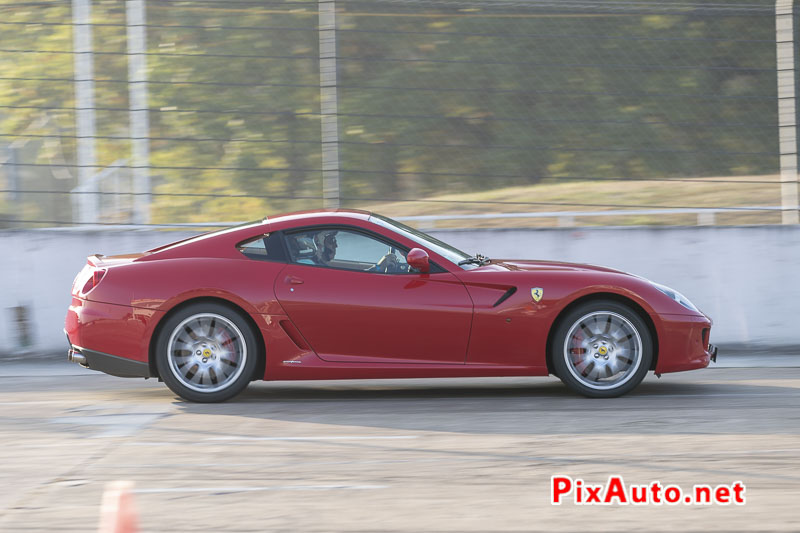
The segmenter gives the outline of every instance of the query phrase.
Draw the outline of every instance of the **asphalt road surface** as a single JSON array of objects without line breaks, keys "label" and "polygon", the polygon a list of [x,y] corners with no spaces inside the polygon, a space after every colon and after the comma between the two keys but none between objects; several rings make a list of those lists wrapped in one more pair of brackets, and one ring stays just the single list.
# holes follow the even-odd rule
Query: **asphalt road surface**
[{"label": "asphalt road surface", "polygon": [[[706,370],[648,378],[635,392],[615,400],[590,400],[572,395],[554,378],[255,383],[238,399],[218,406],[180,402],[159,382],[108,377],[61,361],[0,362],[0,531],[93,531],[97,527],[101,497],[107,481],[131,480],[142,531],[594,531],[800,531],[800,357],[760,358],[769,368],[748,368],[747,358]],[[576,506],[571,499],[559,506],[550,505],[550,477],[562,473],[595,485],[618,473],[630,484],[675,484],[686,490],[694,484],[746,484],[746,505]]]}]

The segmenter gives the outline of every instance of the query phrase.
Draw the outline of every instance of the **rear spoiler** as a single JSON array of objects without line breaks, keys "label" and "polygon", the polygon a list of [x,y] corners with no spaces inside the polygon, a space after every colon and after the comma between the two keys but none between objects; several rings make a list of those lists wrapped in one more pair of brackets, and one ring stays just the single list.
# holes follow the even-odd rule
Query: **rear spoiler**
[{"label": "rear spoiler", "polygon": [[131,254],[106,256],[103,254],[94,254],[87,257],[87,264],[96,268],[106,268],[118,265],[127,264],[149,254],[146,252],[144,253],[137,253]]}]

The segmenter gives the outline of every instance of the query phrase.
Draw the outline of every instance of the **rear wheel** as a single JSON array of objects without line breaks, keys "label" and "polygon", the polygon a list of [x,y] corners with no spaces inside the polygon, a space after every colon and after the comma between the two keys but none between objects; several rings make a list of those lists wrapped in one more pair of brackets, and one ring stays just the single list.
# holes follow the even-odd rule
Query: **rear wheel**
[{"label": "rear wheel", "polygon": [[220,402],[230,399],[245,389],[251,379],[257,362],[256,339],[247,321],[238,313],[223,305],[211,303],[198,303],[186,307],[169,318],[162,329],[157,340],[155,359],[160,377],[173,392],[186,400],[196,402]]},{"label": "rear wheel", "polygon": [[638,313],[626,305],[611,300],[589,302],[580,305],[566,315],[558,324],[552,342],[553,365],[557,376],[571,389],[588,397],[607,398],[620,396],[635,388],[643,379],[650,367],[653,359],[653,342],[648,327]]}]

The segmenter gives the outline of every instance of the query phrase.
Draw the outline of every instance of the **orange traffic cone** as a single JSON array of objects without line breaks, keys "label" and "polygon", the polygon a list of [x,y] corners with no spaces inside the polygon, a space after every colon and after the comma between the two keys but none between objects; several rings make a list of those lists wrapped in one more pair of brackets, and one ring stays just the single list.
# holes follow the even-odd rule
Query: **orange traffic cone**
[{"label": "orange traffic cone", "polygon": [[133,483],[129,481],[114,481],[106,484],[105,490],[103,495],[99,528],[97,533],[136,533],[138,529],[138,522],[132,493]]}]

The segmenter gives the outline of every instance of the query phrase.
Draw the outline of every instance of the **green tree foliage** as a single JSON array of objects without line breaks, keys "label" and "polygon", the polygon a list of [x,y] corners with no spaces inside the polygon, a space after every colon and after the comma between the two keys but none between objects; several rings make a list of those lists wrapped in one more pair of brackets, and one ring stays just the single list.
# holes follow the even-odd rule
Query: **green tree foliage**
[{"label": "green tree foliage", "polygon": [[[398,199],[576,178],[626,179],[767,174],[777,172],[777,116],[774,19],[770,6],[689,8],[653,2],[620,6],[542,2],[372,1],[341,0],[337,5],[339,125],[344,204],[359,207],[375,198]],[[271,212],[321,206],[318,13],[315,2],[212,2],[152,0],[147,5],[151,161],[155,193],[204,196],[154,196],[154,222],[241,220]],[[25,164],[75,164],[73,64],[70,2],[36,3],[6,0],[0,9],[0,144],[25,143]],[[99,164],[130,158],[125,12],[123,1],[93,2]],[[22,195],[22,202],[6,193],[5,210],[21,218],[69,220],[73,213],[66,195]],[[21,188],[68,191],[77,185],[74,167],[17,167]],[[0,177],[8,184],[10,167],[5,166]]]}]

